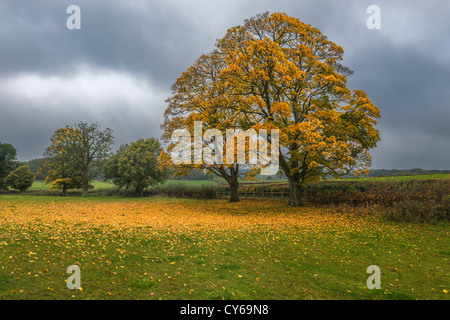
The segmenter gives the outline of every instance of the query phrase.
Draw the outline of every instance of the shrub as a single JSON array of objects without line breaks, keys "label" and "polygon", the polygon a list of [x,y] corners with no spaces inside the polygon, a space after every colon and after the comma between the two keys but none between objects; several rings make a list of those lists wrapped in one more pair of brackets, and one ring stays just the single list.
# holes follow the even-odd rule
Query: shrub
[{"label": "shrub", "polygon": [[[308,184],[304,190],[304,201],[310,204],[321,205],[335,205],[346,204],[354,206],[363,206],[372,205],[393,206],[400,202],[416,200],[420,202],[431,201],[439,203],[444,196],[448,195],[450,188],[449,181],[445,180],[411,180],[409,181],[330,181]],[[239,191],[243,193],[250,193],[261,194],[263,190],[268,196],[272,192],[284,192],[289,195],[289,186],[286,184],[257,184],[255,185],[243,185]]]},{"label": "shrub", "polygon": [[450,196],[444,196],[441,201],[425,201],[411,200],[398,203],[394,206],[386,209],[384,212],[385,216],[390,219],[396,221],[405,221],[409,222],[414,221],[419,221],[423,222],[428,221],[450,221]]},{"label": "shrub", "polygon": [[14,189],[19,190],[22,192],[31,187],[34,181],[35,181],[35,177],[34,173],[31,172],[29,166],[24,165],[19,167],[10,173],[5,179],[5,184],[7,187],[11,187]]}]

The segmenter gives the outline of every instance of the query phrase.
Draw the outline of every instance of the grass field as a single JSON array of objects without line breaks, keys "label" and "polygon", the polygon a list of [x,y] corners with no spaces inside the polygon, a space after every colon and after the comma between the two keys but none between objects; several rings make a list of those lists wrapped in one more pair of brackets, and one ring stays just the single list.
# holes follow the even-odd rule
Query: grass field
[{"label": "grass field", "polygon": [[[448,299],[449,281],[449,229],[447,223],[437,224],[395,223],[384,220],[376,215],[363,214],[362,209],[305,207],[292,208],[273,200],[246,200],[231,205],[224,200],[197,200],[154,198],[136,199],[112,197],[43,197],[2,195],[0,201],[0,299]],[[378,265],[381,270],[381,290],[366,289],[366,268],[371,265]],[[65,282],[69,276],[66,272],[67,266],[80,265],[82,290],[69,290]]]},{"label": "grass field", "polygon": [[[441,180],[450,179],[450,174],[430,174],[428,175],[393,176],[385,177],[369,177],[349,178],[341,179],[344,181],[393,181],[418,180],[438,179]],[[203,186],[226,185],[226,180],[217,178],[216,180],[168,180],[165,185],[166,186],[199,186]],[[267,180],[249,181],[241,180],[240,184],[251,184],[255,183],[260,184],[287,184],[287,180]],[[110,189],[115,187],[112,183],[108,183],[96,180],[95,180],[90,183],[94,186],[94,190],[103,189]],[[27,190],[33,191],[49,190],[50,185],[46,184],[42,181],[35,181],[32,187]]]},{"label": "grass field", "polygon": [[[188,186],[200,186],[205,185],[210,186],[214,185],[214,180],[168,180],[165,185],[169,185],[171,186],[175,185]],[[95,180],[90,183],[94,188],[93,190],[106,189],[116,188],[114,184],[96,180]],[[27,190],[34,191],[38,191],[49,190],[50,186],[43,181],[35,181],[32,186]],[[220,183],[224,183],[221,180]],[[216,182],[217,185],[220,182]]]},{"label": "grass field", "polygon": [[[50,184],[47,184],[43,181],[35,181],[31,187],[27,190],[33,191],[37,191],[48,190],[50,189]],[[94,187],[94,190],[103,189],[108,189],[116,187],[111,183],[108,183],[96,180],[93,181],[89,183]]]}]

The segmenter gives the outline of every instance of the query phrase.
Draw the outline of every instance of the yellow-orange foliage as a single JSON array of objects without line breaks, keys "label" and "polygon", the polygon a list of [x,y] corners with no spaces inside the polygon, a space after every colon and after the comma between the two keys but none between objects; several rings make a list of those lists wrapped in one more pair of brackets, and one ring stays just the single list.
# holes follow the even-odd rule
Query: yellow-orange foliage
[{"label": "yellow-orange foliage", "polygon": [[165,138],[169,139],[171,132],[176,128],[192,128],[193,121],[200,120],[212,127],[222,129],[239,127],[243,130],[272,127],[280,130],[280,165],[290,182],[291,192],[290,204],[301,205],[301,188],[309,182],[331,175],[337,177],[355,171],[366,170],[371,164],[369,149],[375,147],[380,138],[375,124],[381,113],[362,90],[350,90],[347,86],[347,77],[353,73],[341,64],[343,57],[343,49],[331,41],[317,29],[283,13],[264,13],[246,21],[244,25],[230,28],[225,36],[217,42],[215,51],[202,57],[177,80],[173,87],[174,95],[169,99],[164,121]]}]

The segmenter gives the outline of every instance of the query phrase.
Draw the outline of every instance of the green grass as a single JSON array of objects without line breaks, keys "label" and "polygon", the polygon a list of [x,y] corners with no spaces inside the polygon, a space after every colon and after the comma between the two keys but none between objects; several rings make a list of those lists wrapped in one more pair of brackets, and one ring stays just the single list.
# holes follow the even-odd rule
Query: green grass
[{"label": "green grass", "polygon": [[[35,181],[32,186],[27,190],[32,191],[41,191],[50,190],[50,184],[47,184],[43,181]],[[110,189],[116,187],[111,183],[103,182],[101,181],[95,180],[89,183],[94,187],[94,190],[103,189]]]},{"label": "green grass", "polygon": [[[432,174],[428,175],[418,175],[400,176],[378,177],[369,177],[347,178],[341,180],[345,181],[395,181],[418,180],[438,179],[441,180],[450,179],[450,174]],[[215,180],[168,180],[163,186],[188,186],[186,187],[195,186],[203,186],[226,185],[226,180],[217,177]],[[249,181],[240,179],[241,185],[248,184],[287,184],[287,181],[283,179],[270,180],[262,179],[255,181]],[[110,189],[116,187],[111,183],[95,180],[90,183],[94,186],[93,190],[106,189]],[[35,181],[32,186],[27,190],[34,191],[38,191],[49,190],[50,186],[41,181]]]},{"label": "green grass", "polygon": [[[205,185],[210,186],[214,185],[214,180],[168,180],[165,185],[174,186],[172,185],[191,186],[200,186]],[[50,185],[45,183],[44,181],[35,181],[32,186],[27,190],[32,191],[44,191],[50,189]],[[102,181],[94,180],[90,184],[94,186],[94,190],[115,188],[114,184]],[[224,181],[217,179],[216,184],[225,182]]]},{"label": "green grass", "polygon": [[[344,218],[351,222],[351,227],[343,228],[339,223],[317,228],[287,228],[280,231],[268,229],[241,229],[222,231],[174,232],[170,229],[153,231],[151,226],[129,232],[121,232],[103,228],[87,228],[77,224],[68,227],[57,221],[43,222],[39,231],[25,226],[11,228],[0,212],[0,299],[449,299],[444,290],[449,290],[449,224],[414,224],[389,222],[374,216],[349,215]],[[22,204],[33,206],[37,203],[62,206],[74,202],[84,204],[102,203],[107,208],[124,202],[151,203],[156,209],[162,201],[174,204],[174,215],[181,208],[200,208],[206,206],[219,214],[239,214],[243,221],[251,214],[265,214],[264,201],[246,200],[229,212],[227,202],[219,200],[209,201],[177,199],[126,199],[114,197],[100,198],[79,198],[16,196],[0,196],[0,200],[12,207]],[[65,269],[71,264],[80,264],[83,291],[66,289],[65,280],[69,277]],[[365,285],[367,277],[366,268],[373,263],[381,267],[382,290],[368,290]],[[271,206],[278,212],[298,213],[299,217],[322,217],[321,209],[309,208],[289,209],[281,202],[272,201]],[[211,214],[211,210],[205,209],[206,214]],[[341,220],[343,215],[336,213]]]}]

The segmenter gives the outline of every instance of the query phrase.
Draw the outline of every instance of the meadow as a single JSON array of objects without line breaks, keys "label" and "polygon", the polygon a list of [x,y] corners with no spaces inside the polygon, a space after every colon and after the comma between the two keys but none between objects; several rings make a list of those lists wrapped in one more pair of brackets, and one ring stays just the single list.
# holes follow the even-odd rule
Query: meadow
[{"label": "meadow", "polygon": [[[93,197],[68,197],[0,195],[0,299],[248,299],[448,299],[449,281],[449,230],[447,222],[423,223],[393,222],[376,214],[376,208],[359,208],[347,206],[307,206],[299,208],[287,207],[285,201],[261,199],[245,199],[238,203],[229,203],[224,199],[205,200],[156,197],[149,198]],[[379,265],[381,272],[381,290],[368,290],[366,268],[371,265]],[[69,265],[79,265],[81,272],[81,290],[69,290],[65,284],[69,276],[66,272]]]},{"label": "meadow", "polygon": [[[422,180],[450,180],[450,174],[442,173],[440,174],[426,174],[394,176],[378,177],[356,177],[340,179],[339,180],[333,179],[330,181],[356,181],[360,182],[369,181],[399,181]],[[222,186],[226,185],[226,180],[219,178],[212,180],[194,180],[170,179],[162,186],[200,187],[201,186]],[[241,186],[250,185],[271,185],[275,184],[288,186],[287,180],[283,179],[269,180],[265,179],[255,180],[244,180],[240,179]],[[95,180],[91,182],[93,190],[106,189],[111,189],[115,188],[114,184],[102,181]],[[40,180],[36,180],[28,190],[33,191],[44,191],[50,189],[50,185]]]},{"label": "meadow", "polygon": [[[46,184],[45,181],[39,180],[38,180],[33,183],[33,185],[27,190],[32,191],[41,191],[50,190],[50,184]],[[92,185],[94,190],[103,189],[110,189],[116,187],[111,183],[105,182],[97,180],[95,180],[91,182],[91,186]]]}]

